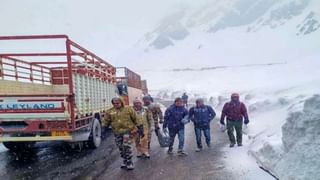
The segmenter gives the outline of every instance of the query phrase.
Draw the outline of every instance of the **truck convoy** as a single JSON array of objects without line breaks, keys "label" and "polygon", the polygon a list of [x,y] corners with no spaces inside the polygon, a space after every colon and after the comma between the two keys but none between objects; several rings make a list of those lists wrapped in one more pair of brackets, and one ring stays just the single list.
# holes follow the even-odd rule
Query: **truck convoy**
[{"label": "truck convoy", "polygon": [[[101,142],[101,120],[104,115],[104,111],[111,106],[111,98],[119,96],[117,87],[116,68],[101,58],[71,40],[65,35],[35,35],[33,36],[12,36],[0,37],[0,142],[10,150],[25,149],[32,148],[36,142],[43,141],[64,141],[82,146],[86,141],[90,147],[95,148],[99,147]],[[133,85],[137,89],[141,88],[141,84],[134,84],[130,81],[129,85]],[[16,47],[19,50],[11,50]]]}]

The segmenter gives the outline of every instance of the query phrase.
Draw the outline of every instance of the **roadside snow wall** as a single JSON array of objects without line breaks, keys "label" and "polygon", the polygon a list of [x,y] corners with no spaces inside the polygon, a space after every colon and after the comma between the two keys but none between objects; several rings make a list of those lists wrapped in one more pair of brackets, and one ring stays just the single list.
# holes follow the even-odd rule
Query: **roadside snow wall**
[{"label": "roadside snow wall", "polygon": [[282,143],[278,143],[277,145],[271,143],[265,142],[262,148],[253,153],[255,157],[263,167],[271,171],[275,175],[282,180],[312,180],[319,179],[320,165],[320,95],[315,95],[305,101],[302,110],[290,113],[285,123],[282,127]]}]

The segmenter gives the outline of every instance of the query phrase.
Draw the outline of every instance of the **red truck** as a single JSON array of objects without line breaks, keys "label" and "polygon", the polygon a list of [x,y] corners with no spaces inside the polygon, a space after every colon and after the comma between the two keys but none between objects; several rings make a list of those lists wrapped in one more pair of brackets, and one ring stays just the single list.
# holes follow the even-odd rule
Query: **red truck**
[{"label": "red truck", "polygon": [[143,89],[142,85],[141,76],[129,69],[125,67],[117,67],[116,69],[116,73],[117,85],[119,94],[125,101],[126,105],[132,105],[134,100],[137,98],[141,99],[144,93],[144,91],[142,90],[147,90],[146,84],[146,80],[144,85],[145,85],[144,89]]},{"label": "red truck", "polygon": [[147,81],[146,80],[142,80],[141,83],[141,87],[143,94],[149,94],[148,88],[147,85]]},{"label": "red truck", "polygon": [[83,142],[87,142],[91,147],[96,148],[100,146],[101,140],[101,121],[105,110],[111,106],[110,100],[117,95],[116,78],[116,69],[106,61],[71,40],[65,35],[35,35],[31,36],[0,36],[0,142],[10,150],[25,149],[31,148],[36,142],[43,141],[65,141],[82,146]]}]

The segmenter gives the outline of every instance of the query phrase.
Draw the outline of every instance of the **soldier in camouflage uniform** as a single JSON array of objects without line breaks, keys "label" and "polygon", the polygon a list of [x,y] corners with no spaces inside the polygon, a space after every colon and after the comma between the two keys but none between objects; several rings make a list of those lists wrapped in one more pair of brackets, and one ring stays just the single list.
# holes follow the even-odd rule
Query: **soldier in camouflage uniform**
[{"label": "soldier in camouflage uniform", "polygon": [[111,125],[115,138],[116,144],[120,150],[120,154],[123,159],[123,163],[120,168],[124,168],[128,170],[133,170],[134,168],[132,160],[132,145],[133,137],[132,132],[136,130],[141,138],[144,138],[144,133],[142,121],[136,113],[133,108],[125,106],[123,101],[119,98],[113,98],[112,101],[113,107],[107,110],[105,118],[103,122],[104,125],[107,126]]},{"label": "soldier in camouflage uniform", "polygon": [[143,122],[144,132],[145,136],[142,138],[138,137],[140,136],[135,136],[135,141],[138,154],[137,157],[140,158],[150,158],[150,150],[149,146],[151,138],[151,131],[152,115],[151,111],[149,111],[145,106],[144,108],[141,101],[137,99],[133,102],[134,106],[133,107],[137,114],[142,120]]},{"label": "soldier in camouflage uniform", "polygon": [[[153,103],[152,100],[151,96],[147,95],[149,96],[144,96],[143,99],[144,106],[146,106],[152,113],[152,115],[154,123],[155,131],[156,135],[158,135],[158,130],[159,132],[160,127],[159,123],[162,124],[164,120],[162,111],[159,104]],[[151,136],[150,134],[150,138],[151,140]]]}]

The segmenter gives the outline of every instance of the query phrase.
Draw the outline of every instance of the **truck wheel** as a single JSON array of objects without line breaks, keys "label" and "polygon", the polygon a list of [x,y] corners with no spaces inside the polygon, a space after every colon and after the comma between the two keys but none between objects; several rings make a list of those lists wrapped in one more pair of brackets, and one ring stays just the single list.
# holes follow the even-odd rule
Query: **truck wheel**
[{"label": "truck wheel", "polygon": [[36,142],[3,142],[3,145],[8,149],[11,151],[16,151],[20,150],[18,151],[25,150],[30,150],[34,147],[35,143]]},{"label": "truck wheel", "polygon": [[100,120],[94,119],[92,127],[91,132],[88,143],[91,148],[98,148],[100,146],[101,142],[101,125],[99,121]]}]

